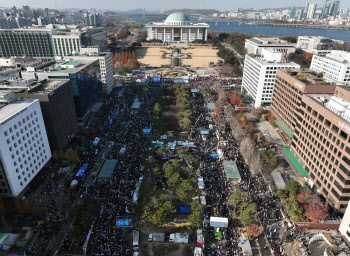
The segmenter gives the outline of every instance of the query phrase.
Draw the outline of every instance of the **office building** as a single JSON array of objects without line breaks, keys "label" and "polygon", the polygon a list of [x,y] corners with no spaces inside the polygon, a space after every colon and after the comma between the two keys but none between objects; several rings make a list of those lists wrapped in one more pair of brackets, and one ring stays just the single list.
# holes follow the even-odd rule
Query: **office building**
[{"label": "office building", "polygon": [[315,71],[321,73],[325,76],[341,83],[348,85],[350,85],[350,52],[338,51],[334,50],[325,56],[318,56],[314,55],[312,61],[310,68]]},{"label": "office building", "polygon": [[49,160],[51,157],[51,153],[39,102],[38,100],[27,100],[25,101],[17,101],[6,105],[0,109],[0,195],[7,197],[16,197],[22,193],[30,182],[39,172]]},{"label": "office building", "polygon": [[185,14],[177,12],[169,15],[164,22],[154,22],[146,24],[147,32],[147,39],[150,40],[154,39],[161,40],[165,42],[191,42],[195,40],[207,40],[207,36],[209,25],[206,23],[197,23],[191,22],[189,18]]},{"label": "office building", "polygon": [[74,104],[72,87],[69,80],[58,80],[44,81],[40,83],[33,81],[16,80],[11,82],[10,81],[0,82],[0,90],[10,90],[14,92],[17,100],[37,99],[39,100],[43,116],[51,151],[60,150],[64,148],[76,134],[78,131],[78,124]]},{"label": "office building", "polygon": [[311,3],[313,4],[308,4],[308,9],[306,15],[306,19],[310,19],[309,20],[314,18],[317,6],[317,4],[315,3]]},{"label": "office building", "polygon": [[314,94],[316,93],[333,94],[335,90],[336,85],[331,81],[329,79],[321,78],[313,71],[287,70],[278,69],[276,73],[276,77],[273,96],[270,110],[272,115],[276,120],[276,122],[282,129],[289,138],[293,138],[293,134],[296,125],[295,121],[298,120],[298,112],[303,94]]},{"label": "office building", "polygon": [[249,54],[260,55],[262,54],[262,50],[268,48],[272,49],[276,52],[280,52],[283,53],[284,57],[287,57],[289,53],[294,53],[295,51],[295,45],[288,42],[289,41],[278,39],[280,38],[261,38],[254,37],[254,38],[245,40],[245,45],[246,53]]},{"label": "office building", "polygon": [[281,68],[282,69],[289,69],[300,68],[300,65],[292,62],[287,62],[282,53],[280,52],[275,52],[275,49],[266,48],[262,50],[262,55],[245,55],[245,64],[244,68],[242,86],[242,90],[246,92],[253,100],[254,106],[255,108],[266,107],[268,108],[271,104],[276,74],[277,69]]},{"label": "office building", "polygon": [[[27,70],[21,72],[22,78],[26,80],[34,79],[38,81],[46,80],[69,79],[73,90],[73,96],[75,105],[75,109],[78,121],[85,121],[93,105],[98,102],[103,92],[102,87],[100,62],[99,57],[77,56],[75,57],[68,57],[53,63],[48,66],[44,66],[33,68],[27,68]],[[58,59],[62,58],[56,57]]]},{"label": "office building", "polygon": [[298,111],[299,116],[296,119],[297,124],[295,128],[294,136],[292,142],[291,152],[308,174],[307,181],[310,187],[314,189],[332,208],[344,212],[350,200],[350,94],[349,87],[345,86],[337,86],[333,95],[319,93],[311,94],[304,94],[302,97],[300,107]]},{"label": "office building", "polygon": [[80,59],[85,59],[87,60],[92,58],[96,58],[99,60],[101,75],[102,86],[103,92],[107,94],[111,92],[114,86],[114,75],[112,59],[112,54],[110,53],[101,53],[99,49],[99,47],[83,47],[85,48],[81,48],[81,56],[77,57],[72,57],[73,61],[75,58]]},{"label": "office building", "polygon": [[330,39],[325,37],[307,36],[298,36],[297,48],[300,49],[305,52],[311,53],[315,55],[324,56],[329,53],[331,52],[334,42]]},{"label": "office building", "polygon": [[5,29],[0,29],[0,57],[15,57],[13,56],[22,57],[54,57],[55,53],[52,41],[52,33],[48,30],[43,30],[21,29],[11,29],[13,30]]}]

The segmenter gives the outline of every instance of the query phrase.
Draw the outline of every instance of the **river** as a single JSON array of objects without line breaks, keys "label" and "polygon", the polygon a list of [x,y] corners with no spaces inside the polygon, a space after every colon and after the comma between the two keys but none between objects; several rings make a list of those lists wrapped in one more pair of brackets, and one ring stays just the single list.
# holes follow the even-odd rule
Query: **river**
[{"label": "river", "polygon": [[[333,39],[345,41],[350,42],[350,31],[346,30],[315,29],[309,28],[298,28],[282,27],[278,27],[255,25],[251,25],[242,23],[234,22],[217,22],[201,20],[201,22],[207,22],[210,26],[209,30],[214,31],[235,32],[257,34],[264,34],[270,36],[322,36],[327,37]],[[143,16],[141,15],[135,14],[133,15],[127,15],[131,18],[136,21],[141,22],[144,24],[148,22],[142,22],[141,20]],[[164,15],[156,15],[153,17],[165,19],[168,16]],[[146,15],[147,18],[152,17],[152,15]],[[196,19],[190,18],[196,20]]]}]

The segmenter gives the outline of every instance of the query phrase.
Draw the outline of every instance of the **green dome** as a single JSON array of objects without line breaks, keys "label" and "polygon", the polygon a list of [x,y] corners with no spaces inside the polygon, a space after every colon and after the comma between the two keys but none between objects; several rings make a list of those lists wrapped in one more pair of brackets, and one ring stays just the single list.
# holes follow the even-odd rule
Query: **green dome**
[{"label": "green dome", "polygon": [[168,16],[165,21],[168,22],[183,22],[190,21],[190,20],[184,13],[176,12],[177,13],[173,13]]}]

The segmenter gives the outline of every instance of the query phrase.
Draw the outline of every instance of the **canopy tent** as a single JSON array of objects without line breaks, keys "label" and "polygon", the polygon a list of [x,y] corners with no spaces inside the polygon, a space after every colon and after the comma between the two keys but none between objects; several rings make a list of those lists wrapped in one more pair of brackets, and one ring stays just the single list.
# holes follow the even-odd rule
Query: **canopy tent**
[{"label": "canopy tent", "polygon": [[113,174],[115,167],[117,163],[117,160],[111,159],[113,160],[106,160],[104,163],[98,176],[98,178],[111,178]]},{"label": "canopy tent", "polygon": [[76,175],[76,178],[82,178],[84,176],[85,172],[87,169],[89,164],[87,163],[83,163],[78,172]]},{"label": "canopy tent", "polygon": [[284,189],[286,185],[286,184],[280,172],[276,170],[272,172],[271,171],[271,175],[278,190],[279,189]]},{"label": "canopy tent", "polygon": [[235,161],[223,161],[224,169],[226,176],[228,180],[235,180],[239,182],[241,179],[241,177],[236,164]]}]

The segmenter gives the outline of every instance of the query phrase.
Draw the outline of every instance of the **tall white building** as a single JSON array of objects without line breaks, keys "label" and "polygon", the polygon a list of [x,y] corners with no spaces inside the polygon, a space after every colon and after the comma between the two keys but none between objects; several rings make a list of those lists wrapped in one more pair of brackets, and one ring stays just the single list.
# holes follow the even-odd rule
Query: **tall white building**
[{"label": "tall white building", "polygon": [[276,74],[277,69],[287,69],[300,68],[300,65],[293,62],[286,62],[285,59],[284,54],[273,49],[262,49],[262,55],[245,55],[245,64],[244,68],[242,86],[242,90],[252,97],[254,104],[254,108],[265,107],[269,107],[271,103],[273,93]]},{"label": "tall white building", "polygon": [[82,44],[81,39],[81,32],[77,31],[75,32],[54,32],[52,36],[53,41],[55,50],[55,55],[58,56],[66,56],[72,54],[73,52],[77,53],[80,52],[80,48]]},{"label": "tall white building", "polygon": [[317,6],[317,4],[315,3],[311,3],[313,4],[309,4],[308,7],[307,13],[306,15],[306,19],[312,19],[314,18]]},{"label": "tall white building", "polygon": [[312,61],[310,69],[323,74],[323,75],[336,81],[338,81],[347,85],[350,85],[350,53],[348,52],[340,51],[336,50],[332,50],[331,53],[324,56],[318,56],[314,55]]},{"label": "tall white building", "polygon": [[263,49],[267,49],[268,48],[273,49],[277,52],[281,52],[282,53],[286,56],[290,53],[294,53],[296,49],[294,44],[292,44],[285,40],[282,40],[278,38],[261,38],[253,37],[255,38],[245,40],[245,45],[246,53],[248,54],[261,55]]},{"label": "tall white building", "polygon": [[27,101],[19,101],[6,105],[0,109],[0,195],[10,197],[14,197],[18,196],[51,158],[51,153],[39,101],[35,100],[33,101],[29,100]]}]

